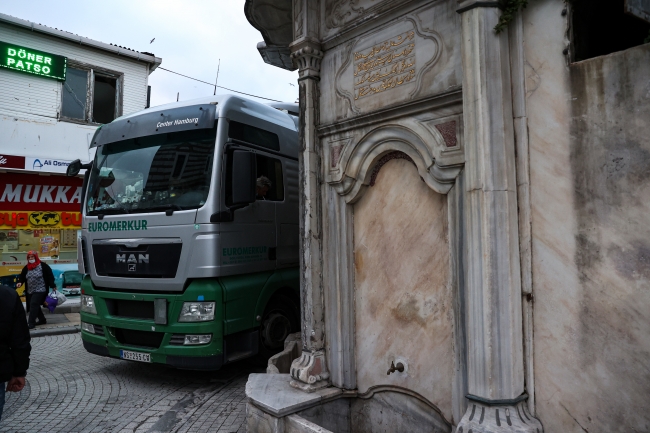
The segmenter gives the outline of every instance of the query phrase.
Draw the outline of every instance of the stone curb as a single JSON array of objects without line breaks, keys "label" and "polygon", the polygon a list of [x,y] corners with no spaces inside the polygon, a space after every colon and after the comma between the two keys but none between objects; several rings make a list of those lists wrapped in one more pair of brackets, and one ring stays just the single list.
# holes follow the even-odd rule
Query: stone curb
[{"label": "stone curb", "polygon": [[48,328],[42,329],[30,330],[30,337],[35,338],[47,336],[60,335],[67,334],[71,334],[80,332],[80,326],[64,326],[66,327]]},{"label": "stone curb", "polygon": [[63,305],[59,307],[56,307],[53,313],[49,313],[49,312],[50,311],[43,307],[43,311],[48,313],[49,314],[56,314],[75,313],[79,313],[80,311],[80,304],[68,305]]}]

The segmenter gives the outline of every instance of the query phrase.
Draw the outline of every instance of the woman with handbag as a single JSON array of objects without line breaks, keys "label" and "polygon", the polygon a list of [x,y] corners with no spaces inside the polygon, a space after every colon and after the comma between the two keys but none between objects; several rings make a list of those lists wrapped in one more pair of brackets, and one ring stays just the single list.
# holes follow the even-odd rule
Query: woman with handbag
[{"label": "woman with handbag", "polygon": [[56,289],[55,279],[51,268],[45,263],[41,262],[36,251],[28,251],[27,256],[28,264],[23,268],[18,280],[17,288],[26,283],[26,288],[25,292],[26,296],[27,311],[29,312],[28,323],[29,329],[33,329],[36,325],[42,325],[47,322],[40,307],[43,305],[47,306],[45,302],[47,296],[50,288]]}]

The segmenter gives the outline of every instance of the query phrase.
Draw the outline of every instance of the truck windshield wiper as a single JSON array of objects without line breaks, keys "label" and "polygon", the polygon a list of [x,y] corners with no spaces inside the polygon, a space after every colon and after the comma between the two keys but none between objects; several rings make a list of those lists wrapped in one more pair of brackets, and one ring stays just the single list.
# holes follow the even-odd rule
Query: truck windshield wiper
[{"label": "truck windshield wiper", "polygon": [[167,216],[168,215],[169,216],[173,214],[173,212],[177,210],[181,211],[185,209],[176,204],[166,204],[164,205],[159,205],[144,209],[141,209],[142,212],[155,211],[159,211],[164,210]]},{"label": "truck windshield wiper", "polygon": [[88,216],[110,215],[121,214],[127,214],[131,213],[131,211],[125,207],[119,206],[120,207],[112,208],[107,208],[95,210],[88,214],[90,215]]}]

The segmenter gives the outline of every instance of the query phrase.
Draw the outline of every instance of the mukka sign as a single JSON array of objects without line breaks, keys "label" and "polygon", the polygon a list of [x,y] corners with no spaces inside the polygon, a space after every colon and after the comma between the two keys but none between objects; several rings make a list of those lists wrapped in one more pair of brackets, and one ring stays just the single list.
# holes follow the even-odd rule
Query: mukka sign
[{"label": "mukka sign", "polygon": [[67,59],[66,57],[36,50],[0,41],[0,67],[4,67],[9,69],[64,81],[66,80]]},{"label": "mukka sign", "polygon": [[59,176],[41,176],[28,174],[0,173],[0,210],[40,211],[44,210],[57,211],[79,211],[82,191],[82,178]]}]

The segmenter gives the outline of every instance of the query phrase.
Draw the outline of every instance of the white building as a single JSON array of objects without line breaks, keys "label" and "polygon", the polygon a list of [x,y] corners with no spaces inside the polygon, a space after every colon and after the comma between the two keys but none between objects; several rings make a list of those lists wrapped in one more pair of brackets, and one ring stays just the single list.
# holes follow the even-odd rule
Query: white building
[{"label": "white building", "polygon": [[[143,109],[147,106],[148,76],[161,63],[161,59],[149,53],[144,53],[94,40],[0,13],[0,47],[4,48],[0,58],[0,152],[26,158],[26,170],[64,172],[66,167],[46,166],[40,167],[34,160],[39,159],[41,165],[46,160],[55,159],[60,160],[89,159],[88,146],[98,124],[111,122],[116,117]],[[63,56],[67,59],[65,81],[36,74],[7,68],[10,47],[25,48],[27,55],[31,50]],[[17,55],[20,51],[16,50],[15,60],[21,60]]]},{"label": "white building", "polygon": [[[93,156],[89,151],[89,144],[98,126],[119,117],[148,107],[148,76],[161,63],[161,59],[153,55],[93,40],[60,30],[0,13],[0,254],[0,283],[15,286],[15,278],[24,265],[27,251],[36,249],[43,259],[51,265],[61,285],[65,285],[64,271],[75,272],[77,257],[77,232],[81,224],[80,209],[82,178],[65,178],[66,166],[74,159],[89,161]],[[69,280],[77,278],[68,273]]]}]

